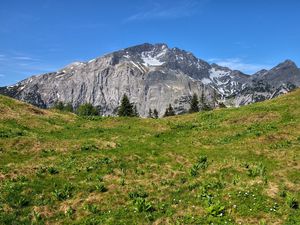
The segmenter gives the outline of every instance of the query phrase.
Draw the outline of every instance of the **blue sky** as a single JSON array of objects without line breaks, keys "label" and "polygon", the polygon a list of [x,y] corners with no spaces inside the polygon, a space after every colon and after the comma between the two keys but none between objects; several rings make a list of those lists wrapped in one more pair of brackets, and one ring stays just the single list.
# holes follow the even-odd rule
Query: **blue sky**
[{"label": "blue sky", "polygon": [[178,47],[192,52],[198,57],[211,62],[215,62],[248,73],[252,73],[260,69],[272,67],[286,59],[290,59],[300,66],[300,1],[294,0],[153,0],[115,0],[105,1],[87,0],[83,1],[71,0],[8,0],[0,3],[0,86],[12,84],[29,76],[57,70],[74,61],[86,61],[112,51],[142,43],[166,43],[171,47]]}]

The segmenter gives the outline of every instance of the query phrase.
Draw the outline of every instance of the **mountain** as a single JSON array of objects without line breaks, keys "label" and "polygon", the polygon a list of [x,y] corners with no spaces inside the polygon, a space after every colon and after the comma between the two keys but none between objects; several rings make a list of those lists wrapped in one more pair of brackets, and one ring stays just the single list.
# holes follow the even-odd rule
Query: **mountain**
[{"label": "mountain", "polygon": [[178,114],[187,112],[192,94],[195,93],[199,96],[204,95],[207,104],[215,107],[217,102],[223,102],[229,106],[239,106],[272,98],[300,86],[300,71],[294,63],[288,60],[269,70],[260,71],[251,76],[235,70],[206,62],[195,57],[192,53],[176,48],[170,48],[165,44],[150,44],[146,43],[117,51],[86,62],[75,62],[58,71],[28,78],[12,86],[0,88],[0,93],[22,100],[43,108],[51,107],[58,101],[72,104],[75,108],[84,103],[88,102],[100,108],[103,115],[115,115],[123,94],[127,94],[131,102],[135,103],[141,116],[146,116],[150,108],[158,110],[160,116],[162,116],[167,106],[171,103]]}]

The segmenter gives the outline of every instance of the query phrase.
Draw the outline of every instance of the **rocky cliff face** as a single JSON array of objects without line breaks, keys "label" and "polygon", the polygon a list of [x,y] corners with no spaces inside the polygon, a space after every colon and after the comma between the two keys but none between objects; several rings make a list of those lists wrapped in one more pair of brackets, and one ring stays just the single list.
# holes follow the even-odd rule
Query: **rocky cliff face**
[{"label": "rocky cliff face", "polygon": [[188,110],[189,100],[194,92],[199,96],[204,95],[208,104],[215,107],[216,99],[228,105],[238,106],[275,97],[300,85],[300,71],[293,62],[287,61],[268,71],[264,70],[250,76],[234,70],[214,64],[210,64],[200,59],[196,58],[193,54],[177,48],[170,48],[165,44],[143,44],[118,51],[87,62],[75,62],[56,72],[31,77],[12,86],[0,88],[0,93],[28,102],[41,107],[50,107],[59,101],[70,103],[75,107],[88,102],[100,107],[103,115],[115,115],[123,94],[127,94],[131,102],[135,103],[141,116],[147,116],[148,110],[156,108],[161,116],[164,112],[168,104],[172,104],[177,113],[183,113]]}]

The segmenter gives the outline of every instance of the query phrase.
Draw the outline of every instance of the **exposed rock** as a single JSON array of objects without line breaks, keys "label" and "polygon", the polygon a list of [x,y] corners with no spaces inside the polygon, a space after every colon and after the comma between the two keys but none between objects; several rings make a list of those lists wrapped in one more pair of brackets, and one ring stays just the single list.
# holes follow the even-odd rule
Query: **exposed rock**
[{"label": "exposed rock", "polygon": [[59,101],[70,103],[76,108],[81,104],[89,102],[95,106],[100,107],[103,115],[115,115],[123,94],[127,94],[131,102],[135,103],[141,116],[147,116],[149,108],[158,110],[160,116],[162,116],[167,106],[172,104],[176,113],[183,113],[188,110],[190,98],[195,93],[200,96],[204,93],[207,103],[213,106],[216,97],[227,105],[239,106],[275,97],[300,85],[300,71],[292,61],[288,60],[268,71],[262,70],[251,76],[244,74],[239,71],[209,63],[197,58],[193,54],[177,48],[170,48],[165,44],[142,44],[105,55],[87,62],[75,62],[58,71],[28,78],[12,86],[0,88],[0,93],[31,103],[40,107],[50,107]]}]

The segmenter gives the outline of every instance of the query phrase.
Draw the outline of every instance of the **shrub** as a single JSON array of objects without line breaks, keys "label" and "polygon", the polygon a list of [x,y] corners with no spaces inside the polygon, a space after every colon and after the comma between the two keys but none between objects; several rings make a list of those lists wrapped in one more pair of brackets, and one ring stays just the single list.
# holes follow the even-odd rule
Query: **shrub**
[{"label": "shrub", "polygon": [[73,112],[73,107],[71,103],[64,104],[63,102],[59,101],[60,102],[56,102],[53,107],[53,108],[61,111],[72,112]]},{"label": "shrub", "polygon": [[240,181],[240,177],[238,175],[234,175],[232,182],[234,186],[235,185]]},{"label": "shrub", "polygon": [[121,186],[124,186],[125,184],[125,179],[123,178],[121,178],[119,183],[120,183]]},{"label": "shrub", "polygon": [[61,201],[65,200],[71,197],[72,197],[72,193],[74,188],[72,185],[67,185],[69,184],[65,185],[64,185],[62,189],[55,189],[53,192],[54,197],[58,200]]},{"label": "shrub", "polygon": [[259,165],[255,165],[251,168],[252,167],[248,167],[248,176],[252,177],[261,176],[261,177],[265,176],[266,172],[266,170],[265,166],[261,163],[257,164]]},{"label": "shrub", "polygon": [[208,167],[207,156],[200,156],[198,159],[198,160],[197,164],[199,168],[204,169],[206,169]]},{"label": "shrub", "polygon": [[105,187],[105,185],[101,183],[96,185],[96,190],[98,190],[100,192],[105,192],[109,190]]},{"label": "shrub", "polygon": [[98,147],[96,145],[92,144],[85,144],[83,145],[82,145],[80,150],[83,151],[97,151],[98,149]]},{"label": "shrub", "polygon": [[129,192],[128,197],[129,195],[129,198],[133,200],[133,199],[140,198],[147,198],[148,196],[148,195],[145,191],[141,190],[139,190],[137,191]]},{"label": "shrub", "polygon": [[224,216],[225,212],[225,206],[220,203],[220,201],[215,202],[217,203],[212,204],[208,207],[206,209],[209,215],[216,217],[220,217]]},{"label": "shrub", "polygon": [[95,214],[100,212],[100,211],[97,206],[98,205],[92,204],[88,204],[84,206],[84,209],[90,212],[91,213]]},{"label": "shrub", "polygon": [[25,130],[21,130],[17,129],[13,130],[9,129],[10,130],[0,130],[0,138],[11,138],[15,137],[22,136],[26,135],[26,131]]},{"label": "shrub", "polygon": [[135,198],[133,202],[135,210],[138,212],[150,212],[154,211],[154,208],[150,202],[148,202],[145,198],[137,197],[139,198]]},{"label": "shrub", "polygon": [[24,196],[20,196],[17,198],[16,205],[16,206],[20,207],[24,207],[29,205],[30,201],[29,199]]},{"label": "shrub", "polygon": [[54,167],[50,167],[47,169],[48,173],[50,173],[51,175],[58,174],[59,173],[58,169],[57,169]]},{"label": "shrub", "polygon": [[76,210],[71,207],[68,207],[65,212],[65,215],[70,218],[74,213],[75,211]]},{"label": "shrub", "polygon": [[297,199],[292,195],[291,194],[287,194],[286,197],[286,202],[289,207],[293,209],[298,209],[299,207],[299,203]]},{"label": "shrub", "polygon": [[32,214],[35,221],[36,223],[37,221],[37,223],[42,221],[42,217],[41,214],[35,211],[34,210]]},{"label": "shrub", "polygon": [[77,110],[77,114],[80,116],[95,116],[99,115],[97,108],[92,105],[93,104],[87,103],[86,104],[80,105],[78,109]]},{"label": "shrub", "polygon": [[190,175],[194,177],[198,175],[198,169],[197,165],[193,165],[191,169],[190,170]]},{"label": "shrub", "polygon": [[199,168],[200,169],[206,169],[208,166],[207,156],[200,156],[197,161],[192,167],[190,170],[190,175],[194,177],[198,175]]}]

